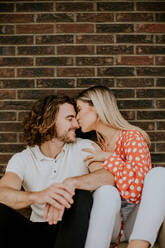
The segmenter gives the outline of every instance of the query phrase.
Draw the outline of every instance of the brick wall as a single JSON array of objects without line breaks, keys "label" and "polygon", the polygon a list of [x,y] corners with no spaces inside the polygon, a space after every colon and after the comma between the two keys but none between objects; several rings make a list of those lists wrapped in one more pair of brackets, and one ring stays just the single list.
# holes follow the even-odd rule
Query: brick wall
[{"label": "brick wall", "polygon": [[99,84],[110,86],[117,98],[119,107],[124,116],[131,122],[145,129],[150,135],[152,142],[151,148],[153,165],[165,166],[165,48],[165,1],[129,0],[82,1],[42,0],[15,1],[1,0],[0,5],[0,175],[4,173],[5,165],[12,154],[23,149],[21,120],[31,107],[32,103],[41,96],[61,92],[74,96],[80,89]]}]

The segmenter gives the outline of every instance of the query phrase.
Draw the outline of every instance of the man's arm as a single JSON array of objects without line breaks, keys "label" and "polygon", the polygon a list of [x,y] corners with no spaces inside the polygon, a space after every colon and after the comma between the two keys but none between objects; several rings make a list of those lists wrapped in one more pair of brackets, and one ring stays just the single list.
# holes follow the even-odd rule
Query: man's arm
[{"label": "man's arm", "polygon": [[19,176],[18,177],[15,173],[9,172],[7,172],[2,178],[0,181],[0,202],[14,209],[20,209],[29,206],[32,202],[30,199],[30,193],[21,191],[22,180],[21,180]]},{"label": "man's arm", "polygon": [[19,209],[24,208],[30,205],[35,203],[42,204],[49,204],[60,210],[64,207],[68,208],[73,202],[72,197],[74,193],[73,190],[66,185],[54,183],[47,188],[41,191],[35,192],[27,192],[21,191],[22,181],[18,175],[12,172],[7,172],[0,181],[0,202],[14,209]]},{"label": "man's arm", "polygon": [[89,174],[87,174],[80,176],[73,177],[65,179],[63,183],[67,185],[69,185],[75,188],[76,189],[88,190],[93,191],[100,187],[100,186],[105,185],[113,185],[114,187],[115,183],[114,176],[107,170],[103,168],[101,168]]}]

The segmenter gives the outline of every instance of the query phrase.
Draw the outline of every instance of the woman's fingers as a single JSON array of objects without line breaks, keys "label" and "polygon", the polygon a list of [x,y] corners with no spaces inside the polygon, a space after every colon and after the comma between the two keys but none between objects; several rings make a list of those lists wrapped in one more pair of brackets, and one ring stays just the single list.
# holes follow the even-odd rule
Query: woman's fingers
[{"label": "woman's fingers", "polygon": [[92,142],[92,146],[93,146],[95,150],[101,150],[101,149],[97,144],[93,143]]},{"label": "woman's fingers", "polygon": [[95,151],[93,149],[87,148],[83,148],[82,151],[90,153],[93,153]]},{"label": "woman's fingers", "polygon": [[87,156],[83,161],[85,162],[88,161],[94,157],[91,155]]},{"label": "woman's fingers", "polygon": [[48,215],[50,206],[49,204],[46,204],[44,210],[43,215],[43,219],[46,221],[48,219]]}]

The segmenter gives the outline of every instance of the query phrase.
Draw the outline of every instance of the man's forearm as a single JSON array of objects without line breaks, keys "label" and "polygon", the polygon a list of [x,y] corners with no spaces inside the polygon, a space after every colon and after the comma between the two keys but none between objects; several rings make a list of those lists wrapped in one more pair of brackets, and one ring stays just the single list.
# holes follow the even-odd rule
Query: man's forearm
[{"label": "man's forearm", "polygon": [[24,208],[32,204],[33,202],[31,198],[31,194],[30,192],[26,192],[18,190],[8,187],[0,187],[0,202],[14,209],[19,209]]},{"label": "man's forearm", "polygon": [[93,172],[92,173],[80,176],[69,178],[65,180],[64,179],[64,183],[73,185],[73,187],[77,189],[88,190],[92,191],[97,189],[98,188],[103,185],[115,185],[114,177],[110,172],[103,168],[104,169],[100,169]]}]

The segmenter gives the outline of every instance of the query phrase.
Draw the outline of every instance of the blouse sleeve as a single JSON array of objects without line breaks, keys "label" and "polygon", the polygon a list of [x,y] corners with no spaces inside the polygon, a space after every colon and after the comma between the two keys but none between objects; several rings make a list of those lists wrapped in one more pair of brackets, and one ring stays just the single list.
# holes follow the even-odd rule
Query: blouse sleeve
[{"label": "blouse sleeve", "polygon": [[117,154],[110,155],[104,163],[104,167],[110,171],[114,176],[116,185],[119,191],[121,196],[127,200],[128,202],[137,204],[140,200],[143,187],[144,178],[146,174],[151,168],[151,162],[150,153],[148,147],[141,134],[136,131],[131,131],[125,138],[121,148],[121,154],[117,155]]}]

